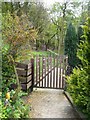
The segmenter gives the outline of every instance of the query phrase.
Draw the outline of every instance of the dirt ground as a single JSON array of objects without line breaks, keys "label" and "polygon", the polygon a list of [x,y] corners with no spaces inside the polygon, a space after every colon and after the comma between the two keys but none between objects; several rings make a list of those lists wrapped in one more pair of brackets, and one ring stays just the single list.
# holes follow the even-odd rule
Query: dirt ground
[{"label": "dirt ground", "polygon": [[77,114],[74,110],[73,108],[63,93],[63,91],[62,90],[48,89],[34,89],[34,91],[27,97],[23,99],[28,103],[26,104],[31,104],[30,118],[73,118],[71,119],[69,120],[78,120],[79,116]]}]

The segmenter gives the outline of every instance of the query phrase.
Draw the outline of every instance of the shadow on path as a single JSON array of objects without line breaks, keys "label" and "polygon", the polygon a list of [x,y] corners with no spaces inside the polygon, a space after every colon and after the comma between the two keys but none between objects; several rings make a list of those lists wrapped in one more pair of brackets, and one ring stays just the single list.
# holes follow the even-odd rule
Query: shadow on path
[{"label": "shadow on path", "polygon": [[63,93],[63,91],[62,90],[46,89],[34,89],[34,91],[26,98],[26,102],[27,100],[28,104],[31,104],[31,108],[30,115],[31,118],[73,118],[69,120],[79,120],[79,117],[69,102]]}]

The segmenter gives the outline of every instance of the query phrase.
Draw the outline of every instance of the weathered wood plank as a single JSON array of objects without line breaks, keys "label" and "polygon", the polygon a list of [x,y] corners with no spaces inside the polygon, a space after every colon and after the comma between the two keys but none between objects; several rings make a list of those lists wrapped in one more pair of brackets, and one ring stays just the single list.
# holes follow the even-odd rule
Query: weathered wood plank
[{"label": "weathered wood plank", "polygon": [[26,77],[27,75],[27,71],[25,70],[17,69],[17,72],[18,76],[22,76]]},{"label": "weathered wood plank", "polygon": [[19,76],[19,79],[20,83],[26,83],[27,81],[27,77],[23,77]]},{"label": "weathered wood plank", "polygon": [[27,85],[27,89],[31,87],[32,85],[32,81],[30,81]]},{"label": "weathered wood plank", "polygon": [[26,90],[32,86],[32,81],[28,82],[30,83],[25,84],[21,84],[22,90]]},{"label": "weathered wood plank", "polygon": [[26,77],[31,75],[32,73],[32,69],[29,69],[28,71],[20,69],[17,69],[17,73],[19,77],[20,76]]},{"label": "weathered wood plank", "polygon": [[28,65],[26,64],[21,63],[17,62],[15,62],[15,64],[16,68],[27,69],[28,69]]},{"label": "weathered wood plank", "polygon": [[27,72],[27,76],[32,75],[32,68],[30,69],[28,69]]}]

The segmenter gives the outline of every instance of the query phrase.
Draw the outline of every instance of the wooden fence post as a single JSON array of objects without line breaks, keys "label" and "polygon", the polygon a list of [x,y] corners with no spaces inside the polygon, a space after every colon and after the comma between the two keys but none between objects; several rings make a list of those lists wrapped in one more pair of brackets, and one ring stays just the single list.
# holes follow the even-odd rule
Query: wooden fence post
[{"label": "wooden fence post", "polygon": [[32,81],[31,92],[33,91],[34,83],[34,59],[32,57],[31,61],[32,67]]}]

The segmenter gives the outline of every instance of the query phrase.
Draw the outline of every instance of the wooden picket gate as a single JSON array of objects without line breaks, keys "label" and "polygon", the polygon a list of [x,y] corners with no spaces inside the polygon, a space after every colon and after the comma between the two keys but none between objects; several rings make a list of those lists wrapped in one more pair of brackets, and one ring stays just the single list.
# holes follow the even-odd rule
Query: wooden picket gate
[{"label": "wooden picket gate", "polygon": [[66,84],[65,83],[65,77],[67,66],[68,61],[66,60],[68,60],[67,56],[63,55],[64,56],[53,56],[55,57],[49,56],[38,56],[33,59],[32,58],[29,64],[17,63],[16,62],[16,67],[19,79],[22,89],[22,90],[27,91],[29,89],[31,91],[33,91],[33,87],[41,88],[45,88],[60,89],[64,89]]},{"label": "wooden picket gate", "polygon": [[37,56],[35,60],[35,65],[34,69],[35,67],[34,80],[34,86],[40,88],[47,88],[60,89],[64,89],[65,87],[65,76],[68,63],[67,60],[68,60],[67,56],[63,55],[64,56],[57,56],[51,57],[53,56],[46,56],[48,57],[44,56],[40,57],[41,56]]}]

